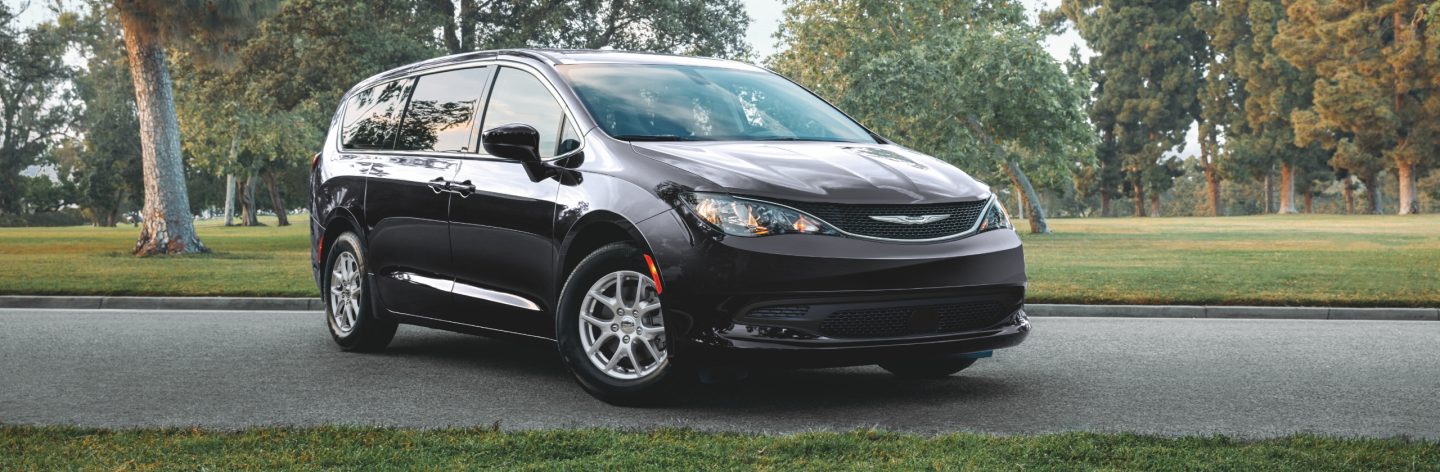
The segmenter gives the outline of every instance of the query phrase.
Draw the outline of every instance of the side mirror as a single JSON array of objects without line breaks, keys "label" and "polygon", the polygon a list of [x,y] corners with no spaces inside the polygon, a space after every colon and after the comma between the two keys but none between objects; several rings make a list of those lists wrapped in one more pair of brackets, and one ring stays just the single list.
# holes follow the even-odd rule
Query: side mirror
[{"label": "side mirror", "polygon": [[531,126],[523,124],[507,124],[493,128],[482,133],[482,145],[486,152],[495,156],[527,163],[536,163],[540,161],[539,152],[539,132]]}]

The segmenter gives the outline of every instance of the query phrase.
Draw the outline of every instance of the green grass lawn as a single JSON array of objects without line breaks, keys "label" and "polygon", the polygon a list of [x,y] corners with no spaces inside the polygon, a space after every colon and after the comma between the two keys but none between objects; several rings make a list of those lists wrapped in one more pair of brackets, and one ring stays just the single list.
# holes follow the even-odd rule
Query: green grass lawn
[{"label": "green grass lawn", "polygon": [[1440,471],[1440,443],[1400,439],[1339,439],[1305,436],[1251,442],[1220,438],[1175,438],[1083,433],[1002,437],[961,433],[928,437],[868,431],[845,433],[808,433],[784,436],[698,433],[689,431],[620,432],[603,430],[504,432],[484,430],[405,430],[364,428],[254,429],[232,434],[191,430],[130,430],[112,431],[0,426],[0,470],[273,470],[312,469],[371,470],[541,469],[546,470],[1215,470],[1258,471],[1281,470],[1325,471],[1377,470]]},{"label": "green grass lawn", "polygon": [[[1440,306],[1440,216],[1268,216],[1213,218],[1161,218],[1053,219],[1054,235],[1025,236],[1031,303],[1225,304],[1361,306]],[[216,252],[205,256],[137,258],[128,255],[137,233],[136,228],[0,228],[0,293],[8,294],[316,296],[310,277],[305,217],[295,217],[301,224],[283,228],[272,226],[252,228],[224,227],[213,221],[200,223],[201,239]]]}]

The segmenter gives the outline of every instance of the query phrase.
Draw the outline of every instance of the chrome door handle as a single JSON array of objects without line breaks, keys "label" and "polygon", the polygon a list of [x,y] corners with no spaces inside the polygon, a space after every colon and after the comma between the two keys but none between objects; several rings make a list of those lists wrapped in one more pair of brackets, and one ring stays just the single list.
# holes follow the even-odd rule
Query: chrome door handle
[{"label": "chrome door handle", "polygon": [[463,198],[467,197],[474,192],[476,188],[469,179],[463,182],[455,182],[451,181],[447,182],[447,189],[452,192],[455,193]]},{"label": "chrome door handle", "polygon": [[437,178],[429,181],[427,185],[434,193],[438,194],[442,192],[450,191],[450,182],[442,178],[437,177]]}]

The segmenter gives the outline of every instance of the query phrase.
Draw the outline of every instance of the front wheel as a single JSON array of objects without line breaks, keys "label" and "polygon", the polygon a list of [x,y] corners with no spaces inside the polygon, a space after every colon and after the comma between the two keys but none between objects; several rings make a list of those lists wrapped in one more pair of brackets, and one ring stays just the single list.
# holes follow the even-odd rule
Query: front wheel
[{"label": "front wheel", "polygon": [[670,360],[659,290],[648,271],[642,252],[630,245],[618,243],[600,248],[579,263],[568,279],[562,292],[557,319],[557,337],[562,358],[583,388],[598,399],[621,406],[647,406],[662,402],[670,389],[685,376]]}]

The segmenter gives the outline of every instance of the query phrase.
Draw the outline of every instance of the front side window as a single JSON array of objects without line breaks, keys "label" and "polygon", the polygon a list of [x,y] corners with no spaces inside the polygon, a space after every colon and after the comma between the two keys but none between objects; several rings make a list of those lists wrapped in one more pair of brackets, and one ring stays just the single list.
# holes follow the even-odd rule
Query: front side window
[{"label": "front side window", "polygon": [[456,70],[427,75],[420,77],[406,110],[396,148],[402,150],[453,152],[469,152],[471,148],[472,128],[476,105],[482,97],[491,69],[487,68],[473,68]]},{"label": "front side window", "polygon": [[414,79],[404,79],[377,85],[353,94],[347,102],[342,129],[342,146],[347,149],[391,149],[394,144],[403,108],[411,87],[414,83]]},{"label": "front side window", "polygon": [[540,158],[554,157],[578,146],[574,132],[566,129],[573,127],[566,123],[566,117],[563,109],[543,83],[533,75],[514,68],[502,67],[497,76],[483,121],[482,131],[508,124],[524,124],[535,128],[540,133]]},{"label": "front side window", "polygon": [[802,141],[877,142],[866,130],[831,106],[790,81],[771,73],[711,67],[666,65],[587,64],[557,67],[575,91],[593,118],[607,134],[621,140],[668,141],[769,141]]}]

